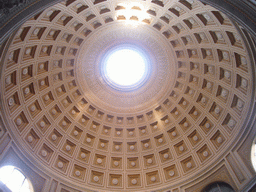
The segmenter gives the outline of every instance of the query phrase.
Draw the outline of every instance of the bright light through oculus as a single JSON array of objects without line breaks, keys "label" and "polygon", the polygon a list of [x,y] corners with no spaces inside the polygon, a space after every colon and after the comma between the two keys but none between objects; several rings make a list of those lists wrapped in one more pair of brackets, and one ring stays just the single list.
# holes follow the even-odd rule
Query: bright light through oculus
[{"label": "bright light through oculus", "polygon": [[112,53],[108,58],[106,62],[106,74],[109,79],[115,83],[122,86],[129,86],[133,85],[137,83],[144,77],[146,68],[145,60],[141,54],[135,51],[130,49],[124,48],[125,49],[118,50]]}]

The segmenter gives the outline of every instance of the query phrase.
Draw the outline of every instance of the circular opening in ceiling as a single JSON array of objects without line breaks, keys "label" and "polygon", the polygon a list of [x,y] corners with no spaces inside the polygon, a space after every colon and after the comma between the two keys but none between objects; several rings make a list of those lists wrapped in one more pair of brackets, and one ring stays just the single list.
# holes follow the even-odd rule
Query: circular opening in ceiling
[{"label": "circular opening in ceiling", "polygon": [[103,61],[103,76],[109,85],[116,88],[127,89],[136,88],[143,83],[148,75],[149,69],[149,62],[146,53],[138,47],[131,45],[120,45],[113,48],[107,52],[106,56]]}]

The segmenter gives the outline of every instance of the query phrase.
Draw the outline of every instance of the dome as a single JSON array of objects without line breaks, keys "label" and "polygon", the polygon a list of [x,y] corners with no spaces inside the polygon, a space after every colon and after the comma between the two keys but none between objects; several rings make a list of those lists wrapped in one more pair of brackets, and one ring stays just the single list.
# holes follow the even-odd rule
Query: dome
[{"label": "dome", "polygon": [[[251,151],[244,150],[243,145],[250,146],[252,141],[246,138],[253,129],[252,125],[255,91],[254,51],[249,41],[250,35],[240,24],[222,12],[211,6],[196,0],[131,1],[103,0],[88,1],[80,0],[67,0],[51,5],[28,19],[2,43],[1,70],[1,124],[5,140],[15,157],[22,160],[36,176],[41,178],[40,182],[51,187],[52,192],[58,187],[59,191],[172,191],[199,191],[214,181],[225,181],[236,190],[243,188],[244,182],[251,179],[255,173],[250,168],[251,162],[244,163],[246,156]],[[140,76],[131,83],[118,83],[109,75],[108,66],[111,56],[124,50],[124,54],[115,59],[116,74],[121,78],[127,75],[127,79],[131,80],[139,72]],[[128,73],[128,68],[121,74],[125,66],[120,67],[124,62],[129,68],[133,63],[135,67]],[[138,60],[142,62],[144,71],[140,72]],[[5,152],[4,162],[9,162],[8,157],[9,152]],[[135,55],[129,56],[124,55],[130,51]],[[44,187],[45,192],[51,189]]]}]

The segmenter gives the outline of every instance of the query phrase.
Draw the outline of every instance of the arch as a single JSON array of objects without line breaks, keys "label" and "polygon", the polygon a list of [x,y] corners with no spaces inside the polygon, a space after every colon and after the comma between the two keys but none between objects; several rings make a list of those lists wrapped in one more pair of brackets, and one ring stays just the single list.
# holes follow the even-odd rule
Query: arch
[{"label": "arch", "polygon": [[8,165],[0,168],[0,190],[6,191],[7,189],[13,192],[34,192],[33,187],[27,176],[23,173],[22,172],[22,171],[15,167],[10,165]]},{"label": "arch", "polygon": [[252,144],[251,151],[251,162],[253,166],[255,172],[256,170],[256,140],[255,138]]},{"label": "arch", "polygon": [[210,184],[203,189],[202,192],[235,192],[235,190],[228,184],[224,182],[217,182]]}]

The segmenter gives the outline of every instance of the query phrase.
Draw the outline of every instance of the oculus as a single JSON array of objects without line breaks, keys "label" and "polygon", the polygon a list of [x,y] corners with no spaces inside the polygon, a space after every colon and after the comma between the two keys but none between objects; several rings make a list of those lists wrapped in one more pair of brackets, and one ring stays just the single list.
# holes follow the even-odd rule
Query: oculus
[{"label": "oculus", "polygon": [[146,51],[136,46],[128,44],[120,45],[114,47],[107,51],[103,59],[101,67],[102,67],[102,74],[107,84],[114,88],[125,90],[135,89],[142,85],[146,81],[149,74],[149,60]]}]

